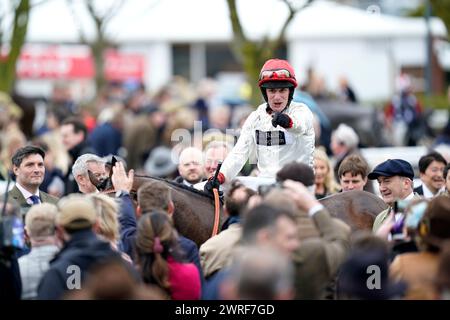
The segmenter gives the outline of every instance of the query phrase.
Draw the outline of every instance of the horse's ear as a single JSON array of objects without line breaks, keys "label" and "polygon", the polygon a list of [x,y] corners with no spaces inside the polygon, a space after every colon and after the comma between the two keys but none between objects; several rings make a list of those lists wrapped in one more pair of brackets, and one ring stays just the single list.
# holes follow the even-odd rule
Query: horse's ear
[{"label": "horse's ear", "polygon": [[111,165],[113,168],[117,162],[117,158],[116,160],[115,156],[112,156]]},{"label": "horse's ear", "polygon": [[112,156],[110,167],[109,177],[111,178],[113,173],[113,168],[116,164],[117,162],[117,158],[116,160],[115,156]]}]

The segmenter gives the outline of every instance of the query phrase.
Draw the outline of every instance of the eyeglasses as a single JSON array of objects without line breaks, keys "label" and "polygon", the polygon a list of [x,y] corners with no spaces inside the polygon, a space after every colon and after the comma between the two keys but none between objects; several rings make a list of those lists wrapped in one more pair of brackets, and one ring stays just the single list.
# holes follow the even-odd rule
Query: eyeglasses
[{"label": "eyeglasses", "polygon": [[260,75],[259,80],[262,80],[276,78],[290,78],[292,77],[289,71],[285,69],[279,69],[277,70],[268,70],[262,71]]}]

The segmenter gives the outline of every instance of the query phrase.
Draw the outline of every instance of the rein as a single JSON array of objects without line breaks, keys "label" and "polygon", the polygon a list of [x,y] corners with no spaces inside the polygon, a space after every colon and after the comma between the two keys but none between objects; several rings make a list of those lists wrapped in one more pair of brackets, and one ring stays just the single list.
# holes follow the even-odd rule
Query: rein
[{"label": "rein", "polygon": [[214,196],[215,209],[214,222],[213,229],[211,237],[212,237],[218,234],[219,225],[220,215],[220,205],[221,205],[219,197],[218,189],[214,188],[213,190]]},{"label": "rein", "polygon": [[[219,226],[220,212],[220,205],[219,192],[218,188],[213,188],[214,202],[215,208],[215,212],[213,229],[211,237],[217,235]],[[223,162],[219,162],[216,169],[213,179],[213,180],[217,181],[218,179],[218,175],[220,171]]]}]

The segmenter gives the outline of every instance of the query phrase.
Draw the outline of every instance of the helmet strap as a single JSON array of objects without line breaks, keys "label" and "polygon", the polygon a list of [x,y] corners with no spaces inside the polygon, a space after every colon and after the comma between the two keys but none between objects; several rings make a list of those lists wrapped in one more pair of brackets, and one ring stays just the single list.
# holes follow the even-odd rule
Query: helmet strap
[{"label": "helmet strap", "polygon": [[268,100],[266,88],[260,87],[260,89],[264,99],[268,105]]},{"label": "helmet strap", "polygon": [[290,87],[289,90],[289,95],[287,104],[285,109],[290,106],[291,101],[292,102],[295,89],[294,87]]}]

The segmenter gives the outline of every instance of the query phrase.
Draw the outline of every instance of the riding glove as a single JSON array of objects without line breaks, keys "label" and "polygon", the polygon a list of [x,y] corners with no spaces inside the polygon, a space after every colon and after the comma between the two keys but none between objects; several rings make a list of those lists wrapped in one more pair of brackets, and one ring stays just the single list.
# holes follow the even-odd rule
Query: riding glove
[{"label": "riding glove", "polygon": [[214,177],[209,178],[204,187],[204,191],[212,194],[213,193],[213,189],[216,188],[218,191],[220,186],[220,185],[224,183],[225,181],[225,177],[222,172],[221,174],[220,171],[216,179],[214,179]]},{"label": "riding glove", "polygon": [[283,113],[279,113],[275,112],[273,116],[272,123],[273,127],[277,127],[277,125],[279,125],[284,128],[291,128],[293,124],[292,120],[287,114]]}]

